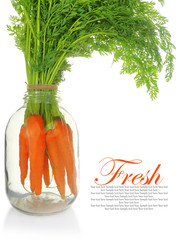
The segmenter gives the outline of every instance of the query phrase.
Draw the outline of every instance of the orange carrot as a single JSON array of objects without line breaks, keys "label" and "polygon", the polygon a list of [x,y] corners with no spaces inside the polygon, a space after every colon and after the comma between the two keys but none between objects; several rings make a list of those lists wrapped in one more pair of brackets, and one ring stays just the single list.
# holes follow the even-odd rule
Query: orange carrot
[{"label": "orange carrot", "polygon": [[69,140],[70,146],[72,153],[72,158],[73,172],[73,176],[74,174],[73,178],[74,184],[73,182],[73,187],[74,191],[73,189],[72,191],[75,196],[77,193],[76,178],[76,174],[75,159],[74,149],[73,142],[73,134],[72,130],[68,124],[66,124],[67,127]]},{"label": "orange carrot", "polygon": [[45,154],[44,159],[44,160],[43,175],[45,184],[47,188],[50,184],[50,180],[49,169],[48,159],[48,155]]},{"label": "orange carrot", "polygon": [[48,154],[50,158],[50,162],[52,167],[53,172],[55,181],[57,185],[57,187],[61,195],[62,199],[65,199],[65,169],[61,156],[57,143],[57,140],[54,131],[54,130],[49,129],[46,133],[46,145]]},{"label": "orange carrot", "polygon": [[59,150],[64,162],[67,174],[67,178],[68,184],[72,193],[75,195],[77,194],[76,177],[76,171],[74,155],[73,148],[73,144],[69,141],[72,141],[69,136],[70,135],[70,131],[68,129],[68,125],[63,121],[57,120],[59,121],[56,121],[54,126],[55,130],[55,134],[57,139],[57,142]]},{"label": "orange carrot", "polygon": [[74,157],[74,152],[73,139],[73,134],[71,129],[69,125],[67,123],[68,135],[70,144],[73,155]]},{"label": "orange carrot", "polygon": [[24,184],[24,182],[27,176],[28,170],[28,159],[29,157],[28,144],[26,132],[27,129],[26,126],[23,125],[20,130],[19,139],[19,163],[21,175],[21,182],[23,186]]},{"label": "orange carrot", "polygon": [[44,162],[45,146],[45,132],[43,120],[41,116],[33,115],[35,116],[29,116],[27,119],[27,132],[29,149],[30,165],[30,187],[32,192],[36,191],[35,192],[36,196],[41,194],[42,184],[42,178]]}]

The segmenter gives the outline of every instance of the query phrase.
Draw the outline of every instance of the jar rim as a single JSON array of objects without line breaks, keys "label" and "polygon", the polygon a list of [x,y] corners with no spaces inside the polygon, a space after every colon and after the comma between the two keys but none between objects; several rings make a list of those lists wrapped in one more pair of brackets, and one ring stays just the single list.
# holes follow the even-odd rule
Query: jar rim
[{"label": "jar rim", "polygon": [[36,84],[34,85],[28,85],[27,88],[28,91],[33,90],[57,90],[58,88],[58,86],[54,84]]}]

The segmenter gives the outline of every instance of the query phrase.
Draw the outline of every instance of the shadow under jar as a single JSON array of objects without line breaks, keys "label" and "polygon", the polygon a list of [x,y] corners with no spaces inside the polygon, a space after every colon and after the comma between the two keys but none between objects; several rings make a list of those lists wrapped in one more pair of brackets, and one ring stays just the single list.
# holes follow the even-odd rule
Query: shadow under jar
[{"label": "shadow under jar", "polygon": [[5,164],[6,186],[6,192],[11,204],[16,208],[26,213],[36,215],[40,215],[56,213],[68,208],[75,199],[77,195],[79,182],[78,135],[76,124],[72,117],[65,109],[60,106],[60,100],[57,95],[57,90],[52,90],[29,90],[25,95],[24,104],[10,119],[7,125],[5,136]]}]

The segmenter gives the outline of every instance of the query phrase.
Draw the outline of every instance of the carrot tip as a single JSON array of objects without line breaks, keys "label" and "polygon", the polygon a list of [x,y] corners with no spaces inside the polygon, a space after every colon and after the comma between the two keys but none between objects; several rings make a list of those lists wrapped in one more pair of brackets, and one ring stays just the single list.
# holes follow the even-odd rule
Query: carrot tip
[{"label": "carrot tip", "polygon": [[42,192],[35,192],[35,193],[38,197],[41,193]]},{"label": "carrot tip", "polygon": [[24,185],[23,183],[23,187],[25,190],[26,191],[29,193],[30,193],[32,192],[28,191]]}]

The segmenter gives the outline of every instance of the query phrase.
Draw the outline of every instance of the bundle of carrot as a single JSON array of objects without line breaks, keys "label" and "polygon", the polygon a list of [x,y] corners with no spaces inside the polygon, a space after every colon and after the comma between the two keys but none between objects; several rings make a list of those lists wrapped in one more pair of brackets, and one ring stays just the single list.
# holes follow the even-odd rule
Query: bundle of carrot
[{"label": "bundle of carrot", "polygon": [[49,161],[50,161],[51,166],[56,184],[59,192],[60,192],[62,199],[65,199],[65,174],[67,174],[67,181],[71,191],[75,196],[77,192],[76,181],[76,172],[74,155],[73,142],[72,131],[68,124],[67,124],[62,120],[56,120],[54,124],[54,128],[46,131],[42,117],[39,115],[32,115],[27,118],[27,124],[22,126],[20,131],[19,138],[19,154],[20,158],[19,163],[21,174],[21,182],[23,186],[27,177],[28,169],[28,158],[30,161],[30,187],[32,192],[35,192],[36,195],[40,195],[42,188],[42,175],[47,188],[50,184]]},{"label": "bundle of carrot", "polygon": [[[165,78],[167,82],[172,78],[174,57],[172,53],[175,48],[171,41],[171,36],[166,27],[167,19],[156,10],[154,1],[130,0],[15,0],[11,0],[13,6],[17,12],[17,16],[11,16],[12,24],[8,26],[8,30],[15,36],[16,46],[24,53],[26,68],[28,85],[56,85],[64,80],[63,75],[65,71],[70,70],[69,57],[91,57],[93,51],[98,51],[101,55],[106,54],[113,54],[113,61],[115,62],[119,60],[123,61],[121,73],[133,74],[137,87],[145,86],[152,99],[156,98],[159,91],[158,86],[158,75],[164,67],[166,72]],[[31,191],[38,195],[42,192],[42,175],[46,186],[50,184],[49,162],[52,169],[55,181],[62,198],[65,198],[65,189],[66,175],[69,187],[72,193],[76,195],[76,173],[73,144],[72,131],[59,110],[56,100],[48,108],[46,104],[38,102],[38,96],[34,96],[31,89],[25,113],[24,124],[20,131],[19,145],[20,147],[20,159],[21,181],[23,185],[28,171],[28,158],[30,161],[30,183]],[[158,0],[162,5],[165,0]]]}]

